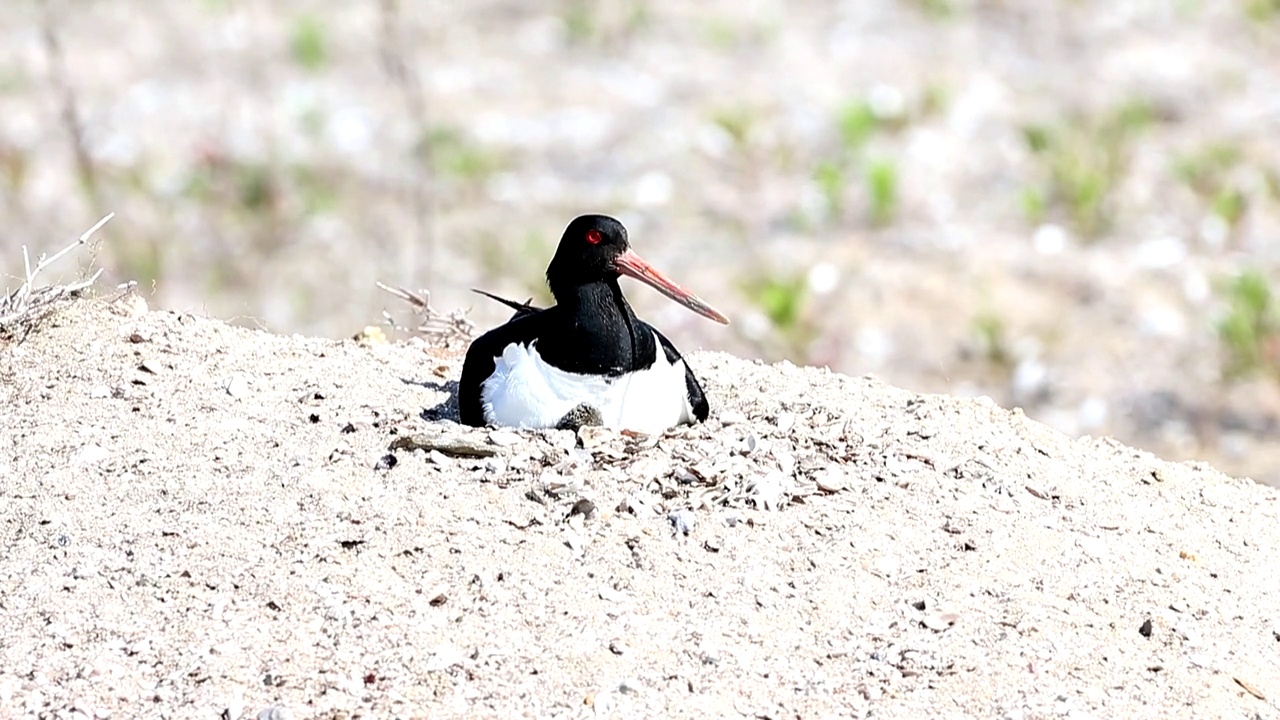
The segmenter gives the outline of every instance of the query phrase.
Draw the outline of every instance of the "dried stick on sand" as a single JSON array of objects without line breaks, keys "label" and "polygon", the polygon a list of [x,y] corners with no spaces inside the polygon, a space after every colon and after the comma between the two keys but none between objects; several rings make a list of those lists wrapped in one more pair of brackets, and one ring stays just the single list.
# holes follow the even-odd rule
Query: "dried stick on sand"
[{"label": "dried stick on sand", "polygon": [[388,313],[384,312],[384,316],[390,324],[398,330],[449,343],[451,341],[466,341],[475,336],[476,326],[466,316],[464,311],[460,310],[444,313],[434,308],[430,302],[430,293],[424,289],[416,292],[402,288],[392,287],[377,281],[379,288],[407,302],[419,319],[418,326],[411,328],[403,327],[393,321]]},{"label": "dried stick on sand", "polygon": [[76,297],[78,293],[92,285],[102,273],[102,269],[97,269],[91,276],[69,284],[56,284],[38,288],[35,284],[37,276],[76,248],[85,245],[95,233],[114,217],[114,213],[109,213],[67,246],[50,256],[41,255],[33,268],[27,246],[23,245],[24,275],[23,282],[17,289],[0,297],[0,338],[11,338],[25,335],[61,301],[66,298]]}]

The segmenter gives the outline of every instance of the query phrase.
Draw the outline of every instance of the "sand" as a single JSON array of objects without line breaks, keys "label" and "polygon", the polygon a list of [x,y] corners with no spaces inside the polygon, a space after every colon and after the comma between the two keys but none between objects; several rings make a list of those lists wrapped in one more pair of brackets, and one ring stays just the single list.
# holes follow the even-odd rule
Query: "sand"
[{"label": "sand", "polygon": [[22,342],[0,346],[0,512],[6,547],[0,562],[0,716],[223,718],[489,717],[1280,718],[1279,491],[1196,464],[1172,464],[1108,439],[1074,439],[989,402],[912,392],[820,369],[761,364],[714,352],[689,354],[713,401],[713,420],[651,439],[599,430],[532,432],[464,428],[451,421],[461,350],[427,343],[370,344],[268,334],[189,314],[150,310],[131,297],[76,302]]}]

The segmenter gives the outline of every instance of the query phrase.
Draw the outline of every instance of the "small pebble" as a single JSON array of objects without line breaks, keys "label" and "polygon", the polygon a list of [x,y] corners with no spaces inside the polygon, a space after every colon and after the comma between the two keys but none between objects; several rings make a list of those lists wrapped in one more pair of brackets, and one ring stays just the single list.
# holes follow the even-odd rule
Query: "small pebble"
[{"label": "small pebble", "polygon": [[937,632],[941,632],[946,630],[953,626],[959,619],[959,615],[952,613],[933,613],[926,616],[923,620],[923,624],[929,629]]},{"label": "small pebble", "polygon": [[694,513],[688,509],[680,509],[667,514],[667,520],[671,525],[676,534],[685,536],[689,535],[696,525],[697,519]]},{"label": "small pebble", "polygon": [[577,430],[577,436],[581,441],[583,448],[590,449],[604,445],[616,437],[616,433],[612,430],[601,426],[591,425],[584,425]]},{"label": "small pebble", "polygon": [[517,444],[522,440],[521,436],[515,432],[504,430],[495,430],[489,433],[489,441],[500,447],[505,447]]},{"label": "small pebble", "polygon": [[815,478],[815,482],[819,490],[824,493],[834,493],[842,491],[848,487],[846,475],[842,469],[838,467],[833,466],[820,471]]}]

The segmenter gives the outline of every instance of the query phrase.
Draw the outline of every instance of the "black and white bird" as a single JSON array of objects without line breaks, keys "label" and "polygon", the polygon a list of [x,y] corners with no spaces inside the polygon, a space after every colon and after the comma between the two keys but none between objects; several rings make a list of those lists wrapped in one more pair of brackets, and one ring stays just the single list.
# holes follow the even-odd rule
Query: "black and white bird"
[{"label": "black and white bird", "polygon": [[459,385],[460,421],[472,426],[497,425],[527,428],[561,427],[589,423],[653,434],[681,424],[707,419],[710,404],[696,378],[673,344],[653,327],[637,318],[617,283],[622,274],[640,280],[693,311],[725,325],[729,319],[697,297],[665,277],[630,249],[625,227],[616,219],[601,215],[583,215],[567,226],[545,275],[556,304],[544,310],[489,295],[517,311],[509,321],[477,338],[468,349]]}]

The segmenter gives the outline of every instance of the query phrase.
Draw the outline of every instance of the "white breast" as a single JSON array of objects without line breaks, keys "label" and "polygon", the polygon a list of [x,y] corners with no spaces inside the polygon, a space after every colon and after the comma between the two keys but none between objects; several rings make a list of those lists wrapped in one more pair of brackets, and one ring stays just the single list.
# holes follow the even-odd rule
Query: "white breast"
[{"label": "white breast", "polygon": [[655,336],[657,356],[649,369],[611,378],[566,372],[543,362],[534,345],[509,344],[495,360],[495,371],[482,383],[482,399],[486,421],[499,425],[529,428],[553,427],[570,411],[585,402],[600,411],[605,427],[655,434],[693,419],[688,397],[683,360],[670,363]]}]

